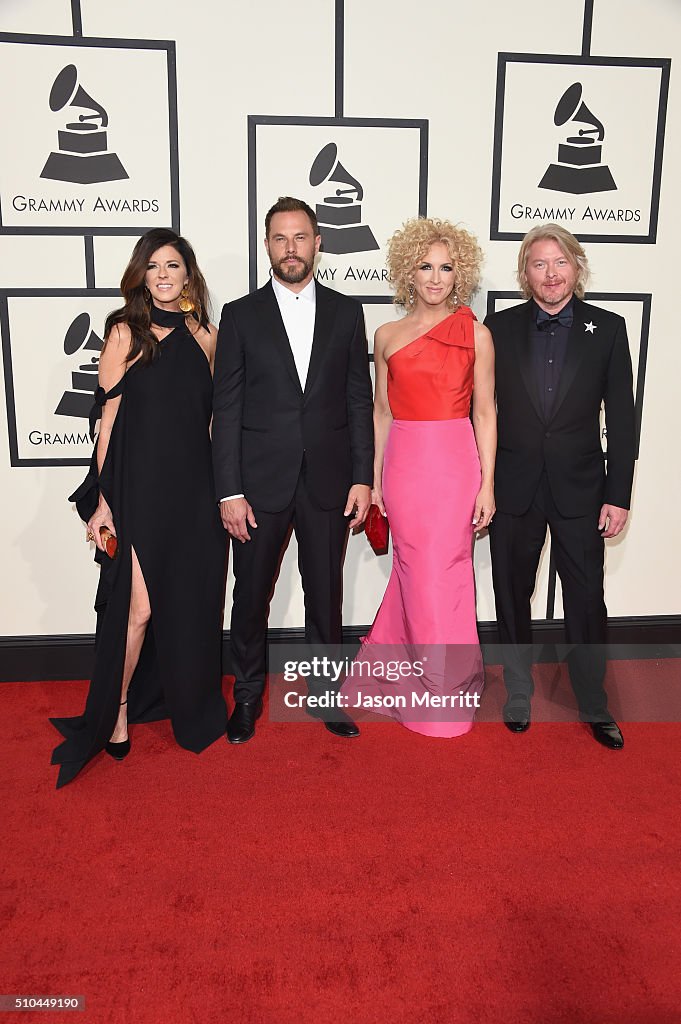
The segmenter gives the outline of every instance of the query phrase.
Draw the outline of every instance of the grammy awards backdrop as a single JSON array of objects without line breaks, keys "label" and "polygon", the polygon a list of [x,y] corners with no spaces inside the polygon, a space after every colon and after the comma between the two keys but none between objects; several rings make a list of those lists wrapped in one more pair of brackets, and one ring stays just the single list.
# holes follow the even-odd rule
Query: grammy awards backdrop
[{"label": "grammy awards backdrop", "polygon": [[[643,18],[638,0],[578,0],[547,16],[542,0],[463,5],[436,0],[426,10],[402,0],[298,0],[295,11],[274,0],[255,5],[166,2],[160,7],[131,0],[5,0],[0,7],[0,322],[4,392],[0,408],[0,480],[2,488],[0,655],[23,637],[54,644],[93,633],[97,570],[75,509],[67,501],[91,455],[88,425],[106,314],[118,305],[120,278],[137,236],[154,226],[172,226],[191,240],[211,291],[215,321],[223,303],[265,283],[269,266],[262,243],[264,213],[280,194],[300,195],[316,209],[322,239],[317,279],[363,302],[370,344],[377,325],[396,316],[385,266],[386,241],[405,219],[423,214],[450,218],[476,233],[486,256],[482,286],[472,302],[477,317],[520,301],[514,274],[519,240],[537,223],[556,220],[583,240],[593,270],[587,298],[625,317],[635,377],[638,447],[632,514],[624,534],[606,545],[606,598],[613,620],[664,622],[679,614],[678,581],[681,571],[681,477],[676,456],[681,370],[677,276],[681,169],[679,87],[670,70],[681,57],[681,6],[666,0],[649,0]],[[372,621],[389,575],[389,557],[375,557],[361,534],[348,542],[344,588],[344,623],[358,629]],[[294,539],[282,565],[269,622],[272,629],[299,629],[304,621]],[[535,619],[561,619],[562,606],[547,542],[532,606]],[[488,538],[475,541],[479,622],[495,621]],[[157,515],[173,518],[173,495],[159,495]]]}]

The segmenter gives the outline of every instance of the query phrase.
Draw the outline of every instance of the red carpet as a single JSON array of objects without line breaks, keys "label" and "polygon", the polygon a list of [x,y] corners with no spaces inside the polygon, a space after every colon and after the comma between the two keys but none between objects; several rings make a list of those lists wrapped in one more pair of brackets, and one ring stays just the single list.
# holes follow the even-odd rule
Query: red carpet
[{"label": "red carpet", "polygon": [[175,747],[167,723],[134,726],[132,754],[120,765],[101,754],[74,783],[57,793],[49,753],[59,738],[46,717],[79,713],[87,684],[80,683],[2,684],[4,809],[2,994],[85,995],[84,1013],[24,1013],[15,1020],[68,1020],[98,1024],[209,1024],[226,1021],[247,1024],[458,1024],[677,1024],[681,1019],[681,905],[680,724],[628,724],[624,752],[605,751],[579,723],[534,723],[528,734],[513,737],[501,724],[481,723],[462,740],[430,741],[387,723],[365,725],[362,739],[335,739],[319,724],[260,723],[256,739],[239,749],[220,741],[198,758]]}]

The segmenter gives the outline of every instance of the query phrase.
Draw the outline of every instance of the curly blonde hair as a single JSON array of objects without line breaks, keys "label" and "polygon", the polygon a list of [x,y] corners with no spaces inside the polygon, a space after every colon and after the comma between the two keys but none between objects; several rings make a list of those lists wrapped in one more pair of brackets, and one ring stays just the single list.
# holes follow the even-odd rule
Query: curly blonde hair
[{"label": "curly blonde hair", "polygon": [[394,303],[409,310],[411,305],[410,287],[416,267],[425,257],[432,245],[441,243],[446,246],[455,271],[455,286],[447,301],[449,307],[453,309],[459,305],[468,303],[479,282],[481,266],[484,258],[475,236],[464,229],[448,221],[434,218],[420,217],[408,220],[396,231],[388,242],[387,261],[390,282],[395,290]]}]

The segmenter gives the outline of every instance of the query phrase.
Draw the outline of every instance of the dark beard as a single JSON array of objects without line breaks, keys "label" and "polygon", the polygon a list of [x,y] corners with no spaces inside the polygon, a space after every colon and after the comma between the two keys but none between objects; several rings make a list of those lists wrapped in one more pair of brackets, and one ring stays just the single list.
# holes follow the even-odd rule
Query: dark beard
[{"label": "dark beard", "polygon": [[272,265],[272,270],[275,276],[290,284],[296,284],[301,282],[313,271],[314,261],[308,262],[297,256],[297,262],[287,266],[286,259],[282,259],[277,263]]}]

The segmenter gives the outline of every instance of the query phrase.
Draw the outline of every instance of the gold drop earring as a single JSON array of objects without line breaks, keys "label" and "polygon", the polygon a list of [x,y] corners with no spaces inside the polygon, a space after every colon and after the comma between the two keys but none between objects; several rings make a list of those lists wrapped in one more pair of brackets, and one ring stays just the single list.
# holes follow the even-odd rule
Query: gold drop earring
[{"label": "gold drop earring", "polygon": [[187,283],[184,284],[178,304],[181,311],[186,314],[193,312],[195,307],[190,298],[187,289]]}]

